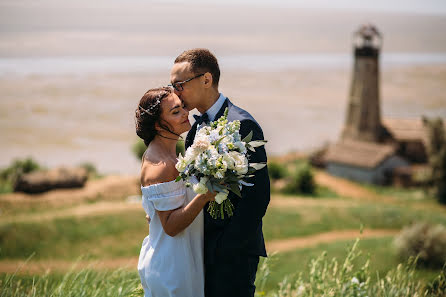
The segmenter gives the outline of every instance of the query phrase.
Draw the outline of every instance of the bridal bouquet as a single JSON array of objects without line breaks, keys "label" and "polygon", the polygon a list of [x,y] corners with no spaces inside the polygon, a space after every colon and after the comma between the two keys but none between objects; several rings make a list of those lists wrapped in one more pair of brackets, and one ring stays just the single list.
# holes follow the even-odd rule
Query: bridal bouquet
[{"label": "bridal bouquet", "polygon": [[259,163],[249,163],[247,157],[247,151],[250,150],[254,152],[256,147],[264,145],[267,141],[263,140],[251,141],[252,137],[252,131],[242,140],[239,132],[240,128],[240,121],[236,121],[228,122],[227,117],[228,109],[226,108],[224,115],[217,120],[200,128],[196,134],[194,142],[186,151],[184,157],[180,154],[175,168],[180,172],[176,181],[184,180],[187,186],[192,186],[195,192],[199,194],[204,194],[209,190],[217,192],[215,200],[210,202],[207,210],[214,219],[221,217],[223,220],[225,212],[230,218],[233,214],[234,206],[228,198],[229,190],[241,198],[241,190],[242,186],[254,186],[242,180],[247,177],[251,177],[254,172],[264,167],[267,164]]}]

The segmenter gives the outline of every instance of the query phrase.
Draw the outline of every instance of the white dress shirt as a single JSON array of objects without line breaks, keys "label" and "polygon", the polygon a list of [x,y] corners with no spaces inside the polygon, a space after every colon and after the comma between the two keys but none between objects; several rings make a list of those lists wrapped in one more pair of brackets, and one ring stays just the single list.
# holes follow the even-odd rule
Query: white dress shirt
[{"label": "white dress shirt", "polygon": [[222,93],[218,94],[220,95],[216,102],[209,108],[206,112],[209,118],[209,121],[214,121],[217,114],[223,105],[226,99],[226,98]]}]

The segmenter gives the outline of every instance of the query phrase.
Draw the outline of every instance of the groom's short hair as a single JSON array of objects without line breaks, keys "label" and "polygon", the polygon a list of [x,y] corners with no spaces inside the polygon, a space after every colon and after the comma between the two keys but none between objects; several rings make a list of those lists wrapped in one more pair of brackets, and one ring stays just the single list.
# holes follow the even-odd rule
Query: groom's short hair
[{"label": "groom's short hair", "polygon": [[193,49],[185,51],[181,54],[175,59],[175,63],[189,62],[191,66],[193,74],[199,74],[208,72],[211,73],[213,80],[213,86],[218,87],[219,80],[220,76],[220,71],[217,59],[208,49],[200,48]]}]

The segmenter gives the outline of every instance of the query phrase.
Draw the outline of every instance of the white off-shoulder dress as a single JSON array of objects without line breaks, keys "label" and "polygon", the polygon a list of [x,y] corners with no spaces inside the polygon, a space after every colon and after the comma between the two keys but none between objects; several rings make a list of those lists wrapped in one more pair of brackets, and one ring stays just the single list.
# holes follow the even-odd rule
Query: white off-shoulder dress
[{"label": "white off-shoulder dress", "polygon": [[156,210],[162,211],[173,210],[189,203],[196,195],[192,188],[185,186],[183,181],[177,182],[172,181],[163,183],[142,187],[142,204],[145,211],[150,217],[149,234],[143,241],[138,262],[138,270],[146,297],[204,297],[204,275],[203,252],[203,215],[202,211],[188,227],[174,237],[167,235],[164,231]]}]

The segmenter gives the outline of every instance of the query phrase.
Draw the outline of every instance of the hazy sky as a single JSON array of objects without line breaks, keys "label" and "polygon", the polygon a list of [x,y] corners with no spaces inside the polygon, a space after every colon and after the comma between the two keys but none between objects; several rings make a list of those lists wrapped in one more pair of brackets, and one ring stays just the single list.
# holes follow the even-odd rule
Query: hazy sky
[{"label": "hazy sky", "polygon": [[173,55],[183,48],[196,47],[208,47],[221,54],[320,52],[350,52],[351,34],[361,24],[371,22],[381,30],[385,37],[385,50],[393,52],[446,52],[446,0],[304,0],[208,0],[75,0],[0,0],[0,56],[123,55]]},{"label": "hazy sky", "polygon": [[222,5],[266,6],[283,7],[297,7],[317,9],[328,9],[351,10],[369,11],[392,12],[429,13],[427,14],[446,14],[446,0],[345,0],[246,0],[214,0],[210,1],[200,0],[96,0],[92,1],[88,0],[69,1],[65,0],[0,0],[0,5],[11,5],[15,6],[26,5],[38,6],[42,4],[54,3],[57,6],[61,7],[65,6],[69,7],[82,6],[99,7],[119,4],[123,6],[138,5],[146,5],[152,3],[162,4],[171,3],[177,3],[183,5],[202,3],[208,6],[213,4]]},{"label": "hazy sky", "polygon": [[[414,12],[423,13],[446,14],[446,0],[368,0],[370,1],[361,0],[286,0],[213,0],[212,3],[227,4],[252,5],[258,6],[259,5],[268,5],[279,7],[284,6],[308,8],[323,9],[357,10],[379,11],[388,12]],[[190,0],[186,1],[182,0],[169,0],[167,1],[158,1],[161,2],[190,3],[203,3],[210,4],[210,1],[198,0]]]}]

